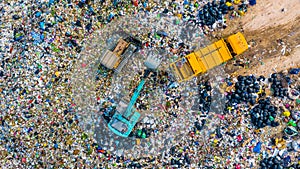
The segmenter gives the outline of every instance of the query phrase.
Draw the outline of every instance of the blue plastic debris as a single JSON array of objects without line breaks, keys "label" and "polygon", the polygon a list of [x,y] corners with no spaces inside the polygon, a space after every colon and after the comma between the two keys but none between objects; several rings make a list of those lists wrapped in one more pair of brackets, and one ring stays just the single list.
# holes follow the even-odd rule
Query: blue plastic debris
[{"label": "blue plastic debris", "polygon": [[293,68],[295,69],[291,69],[289,73],[292,74],[298,74],[300,72],[300,68]]},{"label": "blue plastic debris", "polygon": [[263,143],[259,142],[258,142],[256,146],[253,148],[253,152],[256,153],[260,153],[261,149],[261,144]]},{"label": "blue plastic debris", "polygon": [[22,34],[21,36],[15,37],[15,41],[17,41],[21,40],[24,36]]},{"label": "blue plastic debris", "polygon": [[98,145],[97,146],[97,150],[102,150],[102,147]]},{"label": "blue plastic debris", "polygon": [[34,130],[30,127],[27,131],[29,133]]},{"label": "blue plastic debris", "polygon": [[157,35],[165,37],[169,36],[168,35],[166,32],[162,31],[157,31],[157,33],[156,31]]},{"label": "blue plastic debris", "polygon": [[288,156],[283,159],[284,163],[284,166],[287,167],[291,162],[291,158],[292,157]]},{"label": "blue plastic debris", "polygon": [[89,6],[89,10],[91,13],[95,13],[95,12],[92,6]]},{"label": "blue plastic debris", "polygon": [[114,18],[114,13],[110,13],[108,17],[109,22],[111,19],[112,21],[113,16]]},{"label": "blue plastic debris", "polygon": [[188,0],[184,0],[183,6],[184,5],[188,5],[189,4]]},{"label": "blue plastic debris", "polygon": [[143,3],[143,7],[146,8],[147,8],[148,4],[147,5],[147,1],[144,1]]},{"label": "blue plastic debris", "polygon": [[45,21],[44,23],[43,21],[39,23],[40,28],[43,30],[45,30]]},{"label": "blue plastic debris", "polygon": [[234,84],[232,82],[228,81],[227,84],[228,86],[232,86]]},{"label": "blue plastic debris", "polygon": [[48,5],[48,6],[52,6],[50,5],[54,4],[54,0],[49,0]]},{"label": "blue plastic debris", "polygon": [[251,6],[256,5],[256,0],[249,0],[249,3]]},{"label": "blue plastic debris", "polygon": [[42,13],[40,11],[35,14],[36,17],[40,17]]},{"label": "blue plastic debris", "polygon": [[44,39],[44,35],[40,34],[37,33],[32,31],[31,34],[31,35],[34,40],[34,44],[42,43]]},{"label": "blue plastic debris", "polygon": [[114,0],[113,2],[113,6],[115,6],[121,1],[119,0]]},{"label": "blue plastic debris", "polygon": [[170,89],[171,88],[177,88],[178,87],[178,83],[174,82],[170,83],[172,84],[169,84],[168,88]]}]

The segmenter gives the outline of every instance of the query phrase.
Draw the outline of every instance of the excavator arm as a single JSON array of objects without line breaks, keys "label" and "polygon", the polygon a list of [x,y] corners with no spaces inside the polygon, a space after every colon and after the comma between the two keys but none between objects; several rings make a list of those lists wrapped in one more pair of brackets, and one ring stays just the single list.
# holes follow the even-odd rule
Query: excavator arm
[{"label": "excavator arm", "polygon": [[150,72],[149,70],[145,70],[144,75],[142,79],[137,87],[134,92],[133,96],[132,96],[129,104],[125,112],[124,117],[128,118],[131,114],[132,113],[132,109],[134,105],[136,102],[137,98],[138,98],[140,93],[143,88],[144,85],[146,81],[146,78],[149,76]]}]

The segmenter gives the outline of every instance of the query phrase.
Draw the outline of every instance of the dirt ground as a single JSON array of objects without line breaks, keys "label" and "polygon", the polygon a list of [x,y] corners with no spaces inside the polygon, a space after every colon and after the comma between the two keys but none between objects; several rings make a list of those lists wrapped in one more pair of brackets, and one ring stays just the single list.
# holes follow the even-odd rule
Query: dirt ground
[{"label": "dirt ground", "polygon": [[230,62],[226,68],[229,73],[237,72],[238,74],[245,75],[254,74],[267,76],[275,71],[279,72],[293,67],[300,67],[300,13],[300,4],[299,0],[282,1],[274,3],[274,1],[268,0],[257,0],[257,5],[250,7],[246,15],[236,20],[231,21],[228,27],[231,29],[227,29],[223,32],[223,36],[229,35],[238,31],[242,31],[251,46],[249,50],[242,55],[237,57],[236,60],[240,60],[244,61],[246,60],[250,61],[249,65],[244,67],[233,66],[234,61]]},{"label": "dirt ground", "polygon": [[279,1],[269,0],[257,0],[257,4],[249,9],[248,12],[242,20],[242,24],[244,25],[244,29],[251,31],[252,30],[266,29],[269,27],[274,27],[280,25],[284,25],[289,23],[295,20],[300,14],[300,1],[298,0]]},{"label": "dirt ground", "polygon": [[262,75],[267,76],[276,71],[277,72],[283,71],[289,69],[289,68],[293,68],[300,67],[300,47],[299,45],[290,56],[279,56],[274,58],[270,58],[264,59],[264,64],[262,65],[253,66],[251,69],[240,69],[238,72],[243,75],[255,74],[256,75]]}]

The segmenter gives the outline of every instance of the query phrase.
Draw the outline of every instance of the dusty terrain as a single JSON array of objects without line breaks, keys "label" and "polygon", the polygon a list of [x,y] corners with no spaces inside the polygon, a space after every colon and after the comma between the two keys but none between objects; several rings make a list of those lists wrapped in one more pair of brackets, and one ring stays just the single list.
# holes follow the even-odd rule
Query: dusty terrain
[{"label": "dusty terrain", "polygon": [[257,5],[250,7],[247,14],[239,19],[230,22],[229,27],[230,29],[225,30],[223,34],[228,35],[238,31],[243,31],[247,40],[252,47],[242,55],[235,58],[244,62],[249,61],[249,65],[243,68],[236,66],[227,66],[227,71],[232,73],[236,71],[238,73],[243,75],[252,74],[268,76],[270,73],[277,72],[288,69],[292,67],[300,67],[300,27],[299,29],[300,21],[300,9],[300,1],[298,0],[284,1],[276,2],[269,0],[261,1],[263,0],[258,0]]},{"label": "dusty terrain", "polygon": [[267,76],[274,72],[274,71],[278,72],[292,68],[300,67],[300,46],[296,48],[295,48],[293,52],[290,56],[280,56],[273,58],[268,58],[264,59],[264,63],[263,65],[257,64],[259,65],[254,66],[250,69],[243,69],[239,70],[240,74],[250,74],[263,75]]},{"label": "dusty terrain", "polygon": [[287,24],[295,20],[300,14],[300,1],[298,0],[281,1],[263,0],[257,0],[257,5],[254,5],[256,6],[250,8],[248,12],[242,20],[242,24],[244,25],[244,28],[250,31],[253,30],[263,29],[267,29],[269,27],[275,27],[275,26]]}]

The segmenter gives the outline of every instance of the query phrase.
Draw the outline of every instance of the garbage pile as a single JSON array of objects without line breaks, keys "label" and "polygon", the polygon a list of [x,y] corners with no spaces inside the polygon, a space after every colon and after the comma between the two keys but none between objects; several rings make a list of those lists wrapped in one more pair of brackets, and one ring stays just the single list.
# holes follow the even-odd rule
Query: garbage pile
[{"label": "garbage pile", "polygon": [[209,82],[207,80],[204,84],[200,84],[198,85],[199,91],[199,111],[200,111],[205,114],[206,114],[210,111],[211,101],[212,98],[210,93],[212,89],[212,88]]},{"label": "garbage pile", "polygon": [[[209,2],[203,6],[203,8],[199,10],[198,16],[199,20],[199,24],[208,26],[213,27],[214,24],[218,22],[222,23],[224,18],[225,13],[226,14],[228,14],[229,11],[233,11],[234,10],[234,6],[232,6],[232,4],[225,5],[225,1],[220,1],[218,4],[215,0],[211,3]],[[216,27],[215,25],[214,27]]]},{"label": "garbage pile", "polygon": [[[277,73],[273,73],[269,79],[268,77],[268,81],[273,84],[271,84],[271,90],[273,90],[273,96],[276,97],[280,97],[282,98],[287,96],[288,94],[288,90],[287,88],[291,82],[291,78],[287,75],[286,76],[282,75],[278,75]],[[283,86],[283,82],[286,82],[285,87]],[[283,76],[285,77],[282,77]]]},{"label": "garbage pile", "polygon": [[271,98],[266,98],[268,99],[262,99],[258,101],[258,105],[254,106],[251,110],[250,112],[251,116],[251,120],[252,124],[258,128],[263,128],[266,126],[270,126],[275,127],[279,126],[279,122],[276,122],[275,120],[277,113],[278,108],[271,104],[270,99]]},{"label": "garbage pile", "polygon": [[[252,105],[254,105],[258,96],[253,94],[260,92],[259,91],[261,87],[257,80],[255,76],[251,75],[253,76],[238,76],[237,80],[238,80],[234,85],[235,90],[227,94],[228,103],[232,105],[233,104],[248,103],[248,102]],[[232,83],[233,82],[229,82],[230,87]]]},{"label": "garbage pile", "polygon": [[298,164],[294,164],[290,166],[289,166],[291,162],[291,157],[289,156],[285,156],[285,157],[278,155],[277,156],[266,158],[264,158],[261,162],[260,160],[260,165],[261,169],[276,168],[276,169],[293,168],[299,166],[299,164],[297,165]]},{"label": "garbage pile", "polygon": [[[0,49],[0,84],[0,131],[1,167],[6,168],[98,168],[158,167],[166,166],[203,168],[207,167],[250,168],[251,159],[255,159],[254,165],[259,161],[258,157],[268,143],[254,139],[258,139],[251,127],[245,127],[249,122],[242,115],[251,110],[248,106],[238,106],[239,103],[247,103],[249,98],[256,98],[252,95],[264,84],[264,77],[257,81],[252,77],[245,77],[238,79],[238,83],[230,82],[234,88],[228,95],[231,104],[225,108],[231,112],[223,115],[217,115],[212,118],[203,118],[197,112],[191,126],[187,126],[182,142],[172,141],[172,148],[155,157],[151,157],[141,153],[141,157],[133,158],[130,153],[123,155],[117,155],[102,147],[93,139],[94,133],[86,133],[79,126],[80,117],[75,113],[79,111],[70,89],[71,75],[75,62],[80,59],[80,52],[85,50],[83,46],[87,40],[95,38],[92,33],[96,30],[103,28],[106,24],[126,15],[133,15],[143,12],[150,14],[164,13],[175,14],[181,19],[189,20],[203,26],[204,32],[208,34],[218,20],[223,24],[214,26],[226,27],[224,14],[229,13],[231,17],[240,15],[247,10],[246,0],[236,8],[225,1],[206,3],[184,1],[174,6],[173,2],[165,1],[168,5],[144,1],[114,1],[110,3],[106,1],[50,1],[1,1],[0,10],[0,34],[1,38]],[[269,114],[274,118],[278,118],[286,127],[283,132],[289,140],[293,140],[288,150],[292,163],[286,155],[277,160],[263,161],[266,166],[286,166],[299,168],[299,164],[291,164],[300,160],[292,153],[299,150],[299,144],[297,140],[299,128],[299,83],[291,77],[291,84],[287,85],[276,77],[271,79],[276,96],[286,96],[286,88],[291,89],[288,100],[278,98],[278,105],[288,110],[277,113],[277,117],[266,111],[270,110],[271,104],[259,103],[256,108],[262,105],[264,112],[256,111],[259,115],[256,126],[267,124],[271,121]],[[159,74],[153,78],[153,86],[149,86],[149,91],[153,87],[162,88],[169,102],[165,105],[170,113],[165,116],[181,119],[183,115],[181,106],[182,100],[179,85],[172,86],[168,74]],[[112,73],[100,67],[95,79],[100,83],[95,87],[100,95],[93,100],[103,107],[97,112],[104,115],[108,119],[116,109],[114,99],[110,98],[107,91],[111,84]],[[145,40],[147,47],[155,46],[178,49],[178,56],[183,56],[192,50],[178,38],[170,39],[167,34],[160,32],[160,39],[151,34]],[[137,138],[151,138],[151,136],[168,130],[170,122],[163,119],[154,128],[141,126],[135,134]],[[210,84],[204,84],[200,90],[201,103],[203,107],[200,111],[209,112],[209,98]],[[290,71],[296,80],[300,69],[294,69]],[[268,147],[270,154],[276,151],[275,147]],[[103,144],[114,147],[109,140]],[[147,104],[138,108],[147,110]],[[87,63],[81,63],[81,68],[85,67]],[[93,118],[91,123],[102,117]],[[181,120],[175,124],[182,124]],[[253,154],[252,147],[256,147]],[[251,4],[257,3],[251,0]],[[253,105],[257,103],[251,100]],[[79,88],[73,90],[83,90]]]}]

